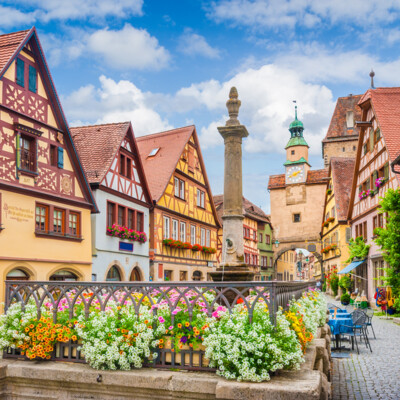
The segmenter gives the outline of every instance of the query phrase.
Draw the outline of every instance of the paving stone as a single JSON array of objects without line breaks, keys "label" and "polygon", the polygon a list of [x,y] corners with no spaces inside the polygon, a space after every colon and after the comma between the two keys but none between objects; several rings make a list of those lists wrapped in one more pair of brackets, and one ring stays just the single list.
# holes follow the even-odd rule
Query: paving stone
[{"label": "paving stone", "polygon": [[[372,320],[376,336],[375,340],[371,331],[369,336],[371,345],[373,352],[366,348],[365,344],[358,342],[360,353],[359,355],[356,350],[350,352],[350,358],[337,359],[333,358],[333,366],[332,389],[333,400],[350,399],[362,400],[391,399],[400,399],[400,381],[398,368],[400,357],[400,326],[395,324],[390,320],[374,316]],[[348,342],[345,346],[350,347]]]}]

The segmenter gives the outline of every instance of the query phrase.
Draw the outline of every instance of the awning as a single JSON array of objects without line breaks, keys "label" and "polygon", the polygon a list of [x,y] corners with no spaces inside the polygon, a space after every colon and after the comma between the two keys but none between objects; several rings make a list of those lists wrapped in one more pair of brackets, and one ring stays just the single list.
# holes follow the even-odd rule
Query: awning
[{"label": "awning", "polygon": [[366,261],[366,259],[358,261],[354,261],[350,263],[350,264],[346,266],[343,270],[339,271],[338,274],[346,274],[348,273]]}]

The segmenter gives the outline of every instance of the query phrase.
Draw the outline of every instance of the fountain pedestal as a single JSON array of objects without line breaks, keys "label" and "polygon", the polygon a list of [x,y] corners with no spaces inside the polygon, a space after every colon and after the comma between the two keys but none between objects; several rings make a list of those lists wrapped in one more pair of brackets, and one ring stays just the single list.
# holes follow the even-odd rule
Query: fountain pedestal
[{"label": "fountain pedestal", "polygon": [[254,280],[254,272],[249,266],[244,263],[243,220],[242,175],[242,138],[249,136],[246,126],[240,124],[237,118],[241,102],[238,98],[238,93],[235,87],[232,87],[229,94],[229,99],[226,104],[228,109],[229,119],[223,127],[218,127],[218,131],[224,139],[225,150],[224,157],[224,179],[223,226],[222,263],[216,270],[210,274],[213,280],[217,282],[251,281]]}]

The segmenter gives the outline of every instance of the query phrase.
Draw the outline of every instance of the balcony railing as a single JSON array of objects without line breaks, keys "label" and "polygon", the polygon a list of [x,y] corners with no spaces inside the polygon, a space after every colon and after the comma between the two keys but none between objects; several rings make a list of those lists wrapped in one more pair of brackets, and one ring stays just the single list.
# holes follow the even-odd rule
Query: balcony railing
[{"label": "balcony railing", "polygon": [[[211,317],[217,306],[222,304],[230,314],[237,303],[243,303],[247,306],[249,322],[252,322],[253,314],[257,303],[264,303],[268,309],[272,324],[275,324],[277,311],[280,307],[286,309],[290,300],[300,298],[304,292],[311,288],[315,288],[316,282],[286,282],[268,281],[246,282],[90,282],[6,281],[5,311],[14,303],[20,301],[23,311],[29,302],[33,301],[37,307],[37,318],[42,317],[40,308],[44,305],[52,311],[54,324],[57,322],[59,307],[68,304],[69,319],[74,319],[79,304],[87,319],[91,308],[96,304],[100,311],[105,311],[111,302],[122,306],[129,302],[135,313],[139,314],[140,307],[146,299],[150,303],[153,313],[157,316],[158,304],[167,302],[171,315],[172,325],[174,320],[174,310],[184,302],[190,322],[196,311],[196,303],[201,300],[203,309],[207,316]],[[146,365],[159,368],[175,368],[195,370],[211,370],[203,364],[204,350],[196,350],[192,348],[182,351],[179,363],[177,359],[178,355],[165,348],[158,348],[153,350],[158,354],[156,358],[148,361]],[[62,361],[85,362],[83,356],[80,352],[77,341],[68,343],[60,343],[53,353],[52,359]],[[23,358],[18,349],[10,349],[3,354],[7,358]],[[210,291],[214,296],[204,296]],[[191,301],[186,298],[190,291]],[[197,356],[198,363],[194,362]]]}]

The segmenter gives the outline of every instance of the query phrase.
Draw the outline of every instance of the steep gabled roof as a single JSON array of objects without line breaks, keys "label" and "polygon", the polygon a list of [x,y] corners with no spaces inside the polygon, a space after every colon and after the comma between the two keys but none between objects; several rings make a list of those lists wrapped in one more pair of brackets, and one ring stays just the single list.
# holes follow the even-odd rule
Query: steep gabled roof
[{"label": "steep gabled roof", "polygon": [[130,122],[105,124],[77,127],[71,127],[70,130],[76,147],[78,151],[87,176],[90,183],[100,183],[103,179],[121,145],[122,140],[124,139],[130,126]]},{"label": "steep gabled roof", "polygon": [[[322,169],[320,170],[309,170],[307,173],[306,185],[313,184],[325,184],[328,179],[328,173],[327,169]],[[268,190],[278,189],[286,187],[285,178],[285,174],[281,174],[277,175],[270,175],[269,177]]]},{"label": "steep gabled roof", "polygon": [[[214,205],[213,198],[204,163],[196,130],[194,125],[188,126],[139,137],[136,139],[138,147],[153,201],[156,202],[162,197],[182,155],[186,145],[193,136],[204,180],[214,217],[217,225],[220,226],[220,222]],[[151,151],[156,150],[155,154],[150,156]]]},{"label": "steep gabled roof", "polygon": [[[348,136],[357,135],[359,134],[359,128],[355,127],[351,128],[347,128],[346,115],[348,111],[353,111],[354,123],[360,120],[361,116],[361,111],[358,105],[359,100],[361,99],[362,95],[351,95],[344,97],[339,97],[337,101],[335,109],[333,114],[331,120],[326,136],[322,142],[328,142],[333,139],[346,139]],[[354,140],[353,136],[350,140]]]},{"label": "steep gabled roof", "polygon": [[400,87],[391,87],[385,88],[370,89],[364,94],[359,103],[362,108],[370,101],[382,135],[384,139],[390,160],[393,162],[400,153],[400,111]]},{"label": "steep gabled roof", "polygon": [[24,40],[32,30],[27,30],[0,35],[0,76],[2,76],[5,71],[11,63],[14,55],[16,55],[17,51]]},{"label": "steep gabled roof", "polygon": [[[244,197],[242,197],[242,210],[243,214],[251,219],[270,224],[272,228],[270,218],[262,209],[254,204]],[[222,223],[223,207],[223,201],[224,195],[215,195],[213,198],[217,210],[218,216]]]},{"label": "steep gabled roof", "polygon": [[81,160],[90,183],[95,184],[101,183],[105,175],[109,169],[125,137],[128,135],[133,144],[132,154],[137,155],[137,168],[146,197],[148,204],[152,203],[149,189],[134,133],[130,122],[123,122],[119,123],[112,123],[78,127],[70,128],[73,139],[79,153]]},{"label": "steep gabled roof", "polygon": [[332,176],[332,181],[335,199],[336,212],[338,221],[346,222],[349,208],[351,190],[353,178],[355,162],[355,158],[332,158],[330,162],[329,172],[329,176]]},{"label": "steep gabled roof", "polygon": [[61,129],[65,134],[64,136],[65,144],[68,149],[72,164],[81,184],[82,191],[93,212],[98,212],[97,206],[86,177],[75,147],[73,143],[68,124],[63,111],[45,56],[37,34],[36,28],[34,26],[29,30],[2,35],[0,35],[0,80],[9,67],[14,61],[24,47],[29,43],[40,71],[44,86],[48,94],[50,103],[54,112],[55,117]]}]

